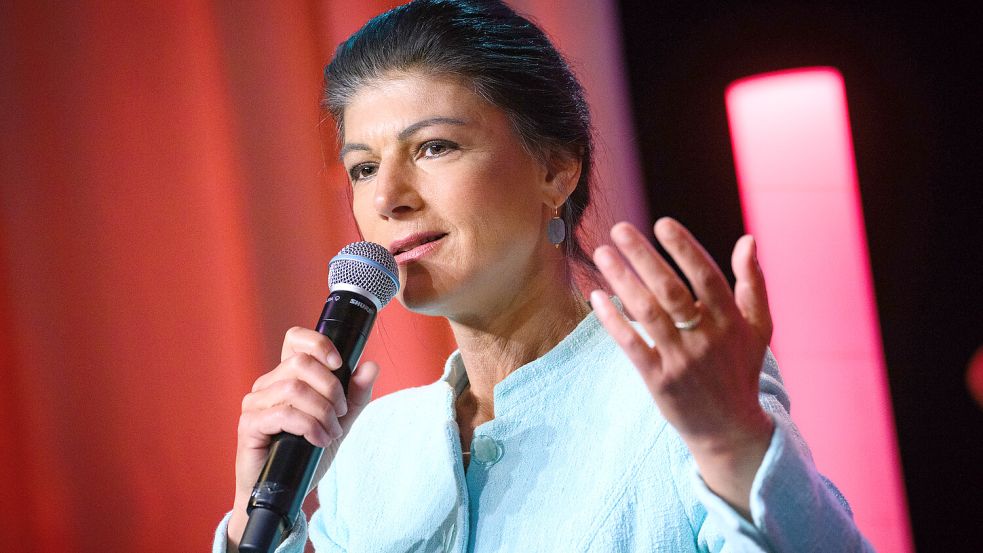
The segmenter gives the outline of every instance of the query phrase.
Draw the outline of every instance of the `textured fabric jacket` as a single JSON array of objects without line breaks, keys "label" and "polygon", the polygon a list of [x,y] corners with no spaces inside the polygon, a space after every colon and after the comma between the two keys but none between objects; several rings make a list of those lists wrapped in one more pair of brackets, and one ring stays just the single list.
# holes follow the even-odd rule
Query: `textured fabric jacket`
[{"label": "textured fabric jacket", "polygon": [[[714,551],[848,552],[872,550],[855,527],[847,504],[837,490],[819,474],[788,416],[789,403],[773,356],[766,355],[760,377],[760,402],[776,421],[776,430],[753,484],[751,502],[752,521],[746,520],[705,486],[682,439],[662,417],[639,374],[592,314],[548,354],[516,370],[494,388],[495,418],[475,429],[469,468],[464,471],[454,401],[468,381],[459,353],[451,354],[441,379],[430,385],[400,391],[373,401],[359,417],[317,490],[321,507],[310,520],[309,535],[318,552],[667,552]],[[303,516],[277,552],[301,552],[309,530]],[[216,532],[214,552],[224,552],[228,514]]]}]

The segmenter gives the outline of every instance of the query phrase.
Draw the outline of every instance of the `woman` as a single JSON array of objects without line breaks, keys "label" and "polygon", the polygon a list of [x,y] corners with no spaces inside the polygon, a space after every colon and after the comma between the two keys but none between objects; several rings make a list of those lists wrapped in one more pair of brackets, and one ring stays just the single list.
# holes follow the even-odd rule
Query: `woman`
[{"label": "woman", "polygon": [[[732,261],[736,282],[733,292],[710,257],[679,223],[665,218],[654,226],[655,235],[691,281],[697,300],[636,228],[622,223],[610,229],[614,245],[597,248],[592,257],[616,299],[595,290],[585,303],[574,281],[594,271],[576,232],[589,201],[592,151],[589,116],[581,87],[543,32],[499,2],[420,0],[378,16],[340,46],[326,73],[325,105],[339,125],[342,159],[351,179],[354,214],[363,238],[385,245],[396,255],[402,284],[399,299],[410,310],[448,319],[458,345],[439,381],[367,403],[379,366],[366,361],[353,376],[347,399],[330,371],[341,363],[329,340],[310,329],[293,328],[285,336],[281,364],[258,380],[243,402],[236,465],[237,490],[233,510],[217,531],[215,549],[234,551],[246,520],[245,507],[273,435],[285,430],[326,448],[317,510],[310,523],[311,541],[323,551],[858,551],[867,548],[838,492],[818,474],[788,417],[786,396],[767,346],[772,331],[764,284],[750,236],[737,241]],[[301,519],[279,550],[302,551],[308,527]]]}]

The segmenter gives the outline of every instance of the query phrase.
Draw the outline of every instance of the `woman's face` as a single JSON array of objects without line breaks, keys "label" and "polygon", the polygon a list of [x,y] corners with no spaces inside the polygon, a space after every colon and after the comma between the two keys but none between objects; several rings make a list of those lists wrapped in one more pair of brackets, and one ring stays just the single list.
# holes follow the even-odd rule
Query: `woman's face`
[{"label": "woman's face", "polygon": [[400,300],[410,310],[456,318],[487,312],[521,291],[529,279],[541,276],[550,259],[557,258],[546,238],[545,226],[554,206],[566,199],[551,171],[525,151],[503,112],[480,97],[456,79],[403,73],[362,87],[345,110],[342,160],[352,183],[354,215],[364,238],[387,247],[396,256],[401,280]]}]

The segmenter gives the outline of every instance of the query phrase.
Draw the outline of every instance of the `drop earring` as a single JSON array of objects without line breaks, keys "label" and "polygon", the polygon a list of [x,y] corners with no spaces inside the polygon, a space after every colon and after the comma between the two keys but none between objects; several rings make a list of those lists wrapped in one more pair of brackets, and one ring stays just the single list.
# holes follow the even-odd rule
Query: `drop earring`
[{"label": "drop earring", "polygon": [[554,207],[554,215],[548,222],[547,234],[550,242],[558,249],[566,237],[566,226],[564,220],[559,215],[559,207]]}]

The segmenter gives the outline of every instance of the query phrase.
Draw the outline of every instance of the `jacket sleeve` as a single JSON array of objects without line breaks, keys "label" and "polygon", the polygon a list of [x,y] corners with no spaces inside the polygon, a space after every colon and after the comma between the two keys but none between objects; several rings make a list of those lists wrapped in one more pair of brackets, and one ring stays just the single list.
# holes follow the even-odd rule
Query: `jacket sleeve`
[{"label": "jacket sleeve", "polygon": [[[307,521],[302,511],[297,518],[297,520],[290,532],[275,551],[275,553],[303,553],[305,544],[307,537]],[[216,530],[213,542],[213,553],[227,553],[227,540],[228,526],[232,514],[230,510],[222,520]]]},{"label": "jacket sleeve", "polygon": [[760,402],[775,422],[775,429],[768,449],[753,481],[750,500],[751,520],[746,519],[708,488],[693,463],[691,474],[691,487],[706,509],[707,514],[699,531],[698,541],[712,551],[731,552],[757,551],[768,552],[815,552],[836,551],[845,553],[874,551],[856,527],[846,500],[831,482],[817,472],[809,450],[789,417],[789,400],[773,355],[767,351],[760,376]]},{"label": "jacket sleeve", "polygon": [[[327,552],[344,551],[330,540],[325,531],[324,516],[323,509],[319,508],[312,517],[309,526],[303,509],[298,513],[297,520],[293,527],[275,551],[275,553],[303,553],[309,534],[317,552]],[[325,471],[322,478],[314,477],[319,482],[315,489],[318,494],[320,504],[334,507],[336,496],[336,478],[332,460],[336,457],[341,445],[336,442],[326,446],[318,471]],[[227,544],[226,537],[231,516],[231,512],[224,517],[216,531],[213,543],[213,553],[227,553]],[[331,498],[326,501],[326,496]]]}]

